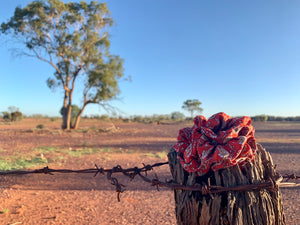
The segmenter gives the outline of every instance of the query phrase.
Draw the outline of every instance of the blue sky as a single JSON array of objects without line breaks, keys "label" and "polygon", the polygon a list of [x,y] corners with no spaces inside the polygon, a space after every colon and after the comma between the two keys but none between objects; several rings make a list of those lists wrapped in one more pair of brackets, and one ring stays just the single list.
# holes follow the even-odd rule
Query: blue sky
[{"label": "blue sky", "polygon": [[[120,81],[120,100],[110,102],[126,115],[139,115],[168,114],[175,111],[185,112],[180,108],[186,99],[198,99],[202,102],[203,114],[208,117],[215,113],[222,111],[232,116],[265,114],[279,116],[300,116],[300,1],[296,0],[283,1],[275,0],[259,1],[221,0],[217,1],[191,0],[186,1],[172,0],[110,0],[106,2],[116,24],[111,30],[111,53],[120,55],[125,61],[125,74],[133,77],[131,82]],[[0,39],[0,113],[12,105],[18,107],[25,114],[45,114],[53,116],[58,115],[62,104],[62,92],[59,88],[54,92],[48,89],[45,81],[53,74],[53,70],[49,65],[32,58],[14,58],[8,50],[10,46]],[[0,1],[0,21],[5,22],[11,17],[16,6],[24,6],[30,1],[22,0]],[[85,114],[106,114],[104,110],[98,106],[88,106]],[[74,103],[81,105],[80,90],[76,90]]]}]

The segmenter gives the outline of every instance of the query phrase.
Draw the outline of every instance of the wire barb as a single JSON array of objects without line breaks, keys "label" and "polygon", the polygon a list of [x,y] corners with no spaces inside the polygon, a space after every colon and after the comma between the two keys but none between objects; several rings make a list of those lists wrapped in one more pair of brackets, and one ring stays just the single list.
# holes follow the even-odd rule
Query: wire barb
[{"label": "wire barb", "polygon": [[94,175],[95,178],[97,175],[98,174],[104,174],[104,168],[101,167],[100,169],[97,165],[98,164],[95,164],[96,170],[97,170],[95,174]]}]

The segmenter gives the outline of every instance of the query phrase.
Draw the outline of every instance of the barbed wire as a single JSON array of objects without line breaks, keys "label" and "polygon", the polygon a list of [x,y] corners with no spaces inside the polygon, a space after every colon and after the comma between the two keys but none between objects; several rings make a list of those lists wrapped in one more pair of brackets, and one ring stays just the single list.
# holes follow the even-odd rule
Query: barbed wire
[{"label": "barbed wire", "polygon": [[285,179],[286,179],[287,182],[289,180],[292,179],[300,180],[300,176],[298,176],[294,174],[289,174],[291,175],[286,174],[286,175],[281,176]]},{"label": "barbed wire", "polygon": [[[233,187],[227,187],[211,185],[201,184],[197,183],[193,185],[181,185],[173,181],[172,179],[168,181],[161,181],[155,172],[155,178],[152,179],[147,177],[147,172],[153,170],[153,168],[162,166],[168,164],[168,162],[162,162],[149,165],[143,164],[143,167],[136,167],[124,169],[119,165],[116,166],[110,169],[105,169],[96,165],[95,164],[95,168],[78,170],[64,169],[52,169],[47,166],[41,169],[30,170],[26,170],[6,171],[0,172],[0,176],[11,175],[41,174],[47,174],[54,175],[54,173],[73,173],[94,174],[94,177],[99,174],[106,175],[111,184],[114,186],[117,193],[117,198],[120,202],[120,194],[124,192],[126,186],[120,183],[118,179],[112,175],[116,173],[120,173],[124,175],[132,180],[138,175],[143,181],[148,183],[156,187],[158,191],[160,187],[164,187],[176,190],[200,191],[204,195],[209,194],[212,198],[212,194],[216,193],[232,191],[252,191],[262,189],[278,190],[278,188],[289,188],[300,187],[300,183],[296,183],[286,182],[292,179],[300,180],[300,176],[293,174],[279,175],[279,178],[275,181],[271,179],[261,183],[253,184],[241,185]],[[285,182],[282,180],[285,179]]]}]

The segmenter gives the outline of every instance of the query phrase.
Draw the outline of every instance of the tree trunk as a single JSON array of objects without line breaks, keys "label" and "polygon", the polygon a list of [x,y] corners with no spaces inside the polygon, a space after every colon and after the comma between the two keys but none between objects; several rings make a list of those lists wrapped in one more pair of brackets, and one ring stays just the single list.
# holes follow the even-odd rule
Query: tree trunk
[{"label": "tree trunk", "polygon": [[79,126],[80,118],[81,120],[81,115],[77,115],[76,119],[75,120],[74,126],[72,128],[75,130],[77,130]]},{"label": "tree trunk", "polygon": [[74,130],[78,129],[79,124],[81,117],[82,114],[87,104],[84,104],[82,108],[76,117],[75,123],[73,129],[76,129]]},{"label": "tree trunk", "polygon": [[63,109],[63,120],[62,129],[69,130],[70,130],[71,126],[71,114],[72,106],[68,104],[65,106],[64,104]]},{"label": "tree trunk", "polygon": [[70,130],[71,126],[71,121],[72,103],[72,99],[73,89],[68,89],[66,85],[65,90],[65,92],[63,106],[63,120],[62,129],[69,130]]},{"label": "tree trunk", "polygon": [[71,117],[72,107],[71,103],[69,103],[67,109],[67,128],[65,129],[70,130],[71,126]]},{"label": "tree trunk", "polygon": [[68,95],[66,91],[65,92],[65,93],[63,105],[62,114],[63,120],[62,129],[69,129],[68,114]]},{"label": "tree trunk", "polygon": [[[179,190],[174,190],[176,216],[178,224],[183,225],[275,225],[284,225],[285,223],[281,194],[278,190],[260,189],[255,191],[231,191],[208,195],[202,195],[202,192]],[[220,170],[216,172],[211,171],[206,176],[198,177],[193,173],[188,173],[182,168],[177,156],[177,154],[173,148],[168,155],[171,173],[175,182],[184,185],[192,185],[196,183],[203,184],[203,183],[217,186],[232,187],[249,184],[258,184],[267,181],[271,178],[274,182],[277,175],[275,171],[271,156],[263,149],[261,145],[258,145],[258,149],[255,157],[253,161],[247,163],[243,168],[237,165],[232,167]]]}]

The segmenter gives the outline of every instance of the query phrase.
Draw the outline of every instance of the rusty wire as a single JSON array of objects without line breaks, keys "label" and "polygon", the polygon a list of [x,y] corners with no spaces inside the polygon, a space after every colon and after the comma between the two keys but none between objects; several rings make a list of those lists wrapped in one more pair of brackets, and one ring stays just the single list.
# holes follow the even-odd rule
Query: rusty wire
[{"label": "rusty wire", "polygon": [[[202,185],[197,183],[193,185],[181,185],[171,180],[163,182],[164,181],[159,180],[157,174],[155,174],[155,178],[151,179],[147,176],[147,171],[153,170],[153,168],[162,166],[168,164],[168,162],[163,162],[159,163],[156,163],[152,165],[147,165],[143,164],[143,167],[140,168],[136,167],[124,169],[119,165],[116,166],[111,169],[105,169],[96,165],[95,164],[95,168],[89,169],[76,170],[66,169],[52,169],[47,166],[41,169],[30,170],[26,170],[6,171],[0,172],[0,176],[9,175],[41,174],[47,174],[54,175],[54,173],[82,173],[86,174],[93,173],[95,178],[99,174],[106,175],[108,180],[114,185],[117,193],[117,198],[120,202],[120,194],[125,191],[125,185],[121,184],[116,177],[111,176],[115,173],[121,173],[131,179],[131,180],[138,176],[145,182],[149,183],[153,186],[155,186],[159,191],[159,187],[164,187],[176,190],[198,191],[205,195],[209,194],[211,196],[211,194],[216,193],[232,191],[252,191],[261,189],[278,190],[279,187],[300,187],[300,184],[292,183],[288,183],[289,180],[292,179],[300,180],[300,176],[293,174],[281,176],[275,181],[271,179],[261,183],[253,184],[241,185],[233,187],[227,187],[211,185]],[[284,178],[287,182],[282,182]]]},{"label": "rusty wire", "polygon": [[288,174],[281,176],[285,179],[287,180],[285,181],[289,181],[291,179],[295,179],[300,180],[300,176],[298,176],[293,173],[293,174],[288,175]]}]

